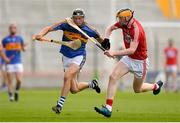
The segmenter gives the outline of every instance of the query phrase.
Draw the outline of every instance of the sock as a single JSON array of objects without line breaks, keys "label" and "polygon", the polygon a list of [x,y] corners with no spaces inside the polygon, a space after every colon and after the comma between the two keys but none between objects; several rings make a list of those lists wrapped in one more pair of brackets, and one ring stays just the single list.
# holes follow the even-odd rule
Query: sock
[{"label": "sock", "polygon": [[58,102],[57,106],[61,107],[62,108],[65,101],[65,97],[61,96]]},{"label": "sock", "polygon": [[12,92],[8,92],[9,97],[12,97],[13,95],[13,93]]},{"label": "sock", "polygon": [[159,87],[160,86],[156,83],[153,84],[154,86],[152,90],[157,90]]},{"label": "sock", "polygon": [[113,101],[112,99],[107,99],[106,102],[106,108],[110,111],[112,111],[112,107]]},{"label": "sock", "polygon": [[89,81],[89,88],[94,88],[95,86],[95,85],[92,80],[90,83]]},{"label": "sock", "polygon": [[15,93],[19,93],[18,92],[20,89],[21,83],[18,83],[16,84]]}]

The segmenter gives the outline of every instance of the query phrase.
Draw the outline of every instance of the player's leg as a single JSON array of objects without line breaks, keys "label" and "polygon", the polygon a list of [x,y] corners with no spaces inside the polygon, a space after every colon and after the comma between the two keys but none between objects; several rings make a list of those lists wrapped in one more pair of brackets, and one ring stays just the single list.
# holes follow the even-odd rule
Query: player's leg
[{"label": "player's leg", "polygon": [[113,101],[116,92],[118,83],[117,80],[118,80],[123,76],[129,72],[129,69],[127,65],[120,61],[115,67],[113,71],[109,77],[109,80],[107,92],[107,99],[112,99]]},{"label": "player's leg", "polygon": [[[71,93],[76,93],[87,88],[91,88],[95,90],[96,90],[97,93],[100,93],[100,88],[99,88],[97,80],[95,80],[95,79],[88,83],[89,82],[78,82],[78,76],[80,71],[85,63],[86,59],[86,56],[80,55],[82,56],[77,56],[71,59],[69,60],[71,60],[70,64],[73,64],[78,65],[79,72],[78,70],[76,74],[74,77],[71,82],[71,87],[70,89]],[[65,59],[66,61],[66,58]]]},{"label": "player's leg", "polygon": [[13,90],[13,77],[15,69],[14,70],[14,65],[12,64],[8,64],[4,67],[6,67],[7,77],[7,83],[8,91],[9,99],[10,101],[14,101]]},{"label": "player's leg", "polygon": [[145,77],[144,79],[142,78],[138,78],[134,76],[133,87],[135,93],[145,92],[149,91],[153,91],[154,87],[155,89],[155,84],[145,83],[144,82]]},{"label": "player's leg", "polygon": [[85,63],[86,59],[86,56],[81,55],[83,56],[78,56],[74,58],[73,58],[71,62],[74,64],[78,65],[79,66],[79,70],[76,74],[71,82],[71,93],[76,93],[83,90],[87,88],[92,88],[96,90],[96,92],[100,93],[100,88],[99,88],[97,80],[92,80],[94,81],[87,83],[89,82],[78,82],[78,76],[80,71]]},{"label": "player's leg", "polygon": [[111,115],[112,110],[112,106],[114,98],[114,97],[116,93],[118,82],[119,79],[123,76],[129,72],[129,70],[128,66],[124,63],[120,61],[121,62],[118,62],[114,69],[113,70],[113,71],[109,77],[109,81],[108,85],[107,94],[106,105],[101,108],[102,109],[95,107],[95,109],[96,111],[101,114],[107,117],[110,117]]},{"label": "player's leg", "polygon": [[170,91],[169,90],[169,86],[170,74],[169,68],[170,67],[166,66],[165,75],[165,82],[166,82],[164,86],[166,92]]},{"label": "player's leg", "polygon": [[175,92],[179,91],[178,90],[177,86],[178,88],[177,81],[177,71],[173,71],[172,74],[172,81],[173,87],[173,91]]},{"label": "player's leg", "polygon": [[13,79],[13,73],[11,72],[7,72],[7,83],[8,91],[9,99],[10,101],[14,101],[13,92],[13,81],[12,83]]},{"label": "player's leg", "polygon": [[2,77],[2,88],[4,91],[7,90],[7,73],[5,69],[5,65],[3,65],[1,69]]},{"label": "player's leg", "polygon": [[67,96],[68,96],[69,90],[70,92],[71,82],[75,76],[79,71],[79,66],[75,64],[70,64],[68,68],[66,70],[64,74],[64,83],[62,88],[60,97],[56,106],[52,107],[52,110],[58,114],[61,112],[63,106]]},{"label": "player's leg", "polygon": [[145,82],[147,72],[149,64],[148,59],[146,60],[144,60],[143,63],[139,61],[132,61],[132,67],[134,75],[133,88],[135,93],[147,92],[148,91],[153,91],[153,94],[156,95],[159,93],[163,84],[161,81],[159,81],[156,83],[149,83]]},{"label": "player's leg", "polygon": [[100,89],[98,85],[98,83],[96,79],[94,79],[90,82],[89,83],[87,82],[79,82],[77,81],[77,77],[78,73],[75,77],[75,79],[74,77],[71,83],[71,90],[70,88],[71,93],[75,94],[76,93],[88,88],[90,88],[95,89],[97,93],[100,93]]},{"label": "player's leg", "polygon": [[65,71],[64,78],[64,85],[62,90],[61,95],[65,97],[67,96],[70,90],[71,86],[71,82],[72,82],[75,77],[76,79],[76,76],[79,71],[79,66],[75,64],[71,64],[67,70]]},{"label": "player's leg", "polygon": [[19,91],[21,86],[23,75],[23,65],[21,64],[16,64],[14,65],[15,67],[15,76],[16,80],[15,91],[14,98],[15,96],[15,101],[18,101],[19,97]]},{"label": "player's leg", "polygon": [[70,90],[72,94],[74,94],[81,91],[82,90],[86,89],[87,87],[88,89],[88,83],[84,82],[82,82],[78,83],[77,79],[77,75],[74,75],[76,76],[72,79],[71,83],[71,87]]},{"label": "player's leg", "polygon": [[16,80],[15,91],[14,98],[15,96],[15,101],[18,101],[19,97],[19,91],[21,86],[23,75],[23,73],[21,72],[16,72],[15,74]]},{"label": "player's leg", "polygon": [[153,94],[156,95],[159,93],[163,84],[161,81],[159,81],[155,83],[152,84],[144,82],[144,79],[140,78],[138,78],[134,77],[133,88],[135,93],[147,92],[148,91],[153,91]]}]

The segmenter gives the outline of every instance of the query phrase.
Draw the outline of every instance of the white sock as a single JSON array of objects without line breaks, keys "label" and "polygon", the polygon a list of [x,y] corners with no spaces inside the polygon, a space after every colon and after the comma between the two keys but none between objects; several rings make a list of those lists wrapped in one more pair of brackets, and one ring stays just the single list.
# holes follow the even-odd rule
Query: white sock
[{"label": "white sock", "polygon": [[94,86],[95,86],[93,82],[89,82],[89,88],[94,88]]},{"label": "white sock", "polygon": [[156,83],[155,82],[156,88],[155,90],[159,89],[159,85]]},{"label": "white sock", "polygon": [[111,112],[112,112],[112,106],[106,104],[106,108]]}]

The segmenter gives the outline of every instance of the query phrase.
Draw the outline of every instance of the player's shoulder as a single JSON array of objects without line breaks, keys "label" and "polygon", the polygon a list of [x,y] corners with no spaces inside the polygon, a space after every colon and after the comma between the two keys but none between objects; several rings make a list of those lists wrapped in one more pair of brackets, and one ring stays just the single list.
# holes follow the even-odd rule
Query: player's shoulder
[{"label": "player's shoulder", "polygon": [[164,49],[165,53],[169,48],[167,47],[165,47]]},{"label": "player's shoulder", "polygon": [[172,48],[176,51],[178,51],[178,48],[176,47]]},{"label": "player's shoulder", "polygon": [[2,39],[2,41],[6,41],[11,37],[8,35],[6,36]]},{"label": "player's shoulder", "polygon": [[65,19],[63,20],[58,22],[60,26],[62,23],[64,25],[68,25],[67,21]]},{"label": "player's shoulder", "polygon": [[60,21],[59,21],[52,25],[52,29],[60,27],[64,26],[63,27],[68,25],[66,20],[65,19]]},{"label": "player's shoulder", "polygon": [[143,28],[140,22],[134,18],[133,17],[133,22],[134,20],[133,25],[134,27]]}]

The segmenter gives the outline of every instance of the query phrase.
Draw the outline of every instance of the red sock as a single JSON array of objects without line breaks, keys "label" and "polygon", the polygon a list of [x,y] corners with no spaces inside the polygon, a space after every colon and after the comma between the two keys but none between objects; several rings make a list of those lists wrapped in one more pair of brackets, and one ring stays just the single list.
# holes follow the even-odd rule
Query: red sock
[{"label": "red sock", "polygon": [[107,99],[106,101],[106,105],[112,106],[113,102],[113,100],[111,99]]}]

